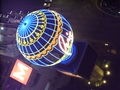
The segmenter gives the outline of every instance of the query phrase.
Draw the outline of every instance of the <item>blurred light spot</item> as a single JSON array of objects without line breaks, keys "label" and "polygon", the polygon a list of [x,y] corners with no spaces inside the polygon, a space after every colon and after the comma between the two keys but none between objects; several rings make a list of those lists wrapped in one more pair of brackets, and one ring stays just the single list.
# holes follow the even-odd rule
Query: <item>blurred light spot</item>
[{"label": "blurred light spot", "polygon": [[4,18],[7,16],[3,15],[3,19]]},{"label": "blurred light spot", "polygon": [[106,82],[106,80],[103,80],[104,85]]},{"label": "blurred light spot", "polygon": [[116,55],[117,54],[116,50],[112,49],[109,51],[114,55]]},{"label": "blurred light spot", "polygon": [[88,82],[89,86],[91,83],[89,80]]},{"label": "blurred light spot", "polygon": [[108,68],[110,66],[107,64],[105,64],[105,68]]},{"label": "blurred light spot", "polygon": [[52,0],[45,0],[45,2],[52,2]]},{"label": "blurred light spot", "polygon": [[0,34],[0,41],[3,41],[3,35]]},{"label": "blurred light spot", "polygon": [[10,16],[8,15],[5,17],[8,18]]},{"label": "blurred light spot", "polygon": [[48,5],[46,4],[48,3],[44,3],[44,6]]},{"label": "blurred light spot", "polygon": [[0,14],[0,17],[2,17],[2,14]]},{"label": "blurred light spot", "polygon": [[107,50],[108,53],[110,50]]},{"label": "blurred light spot", "polygon": [[106,46],[108,46],[108,43],[103,44]]},{"label": "blurred light spot", "polygon": [[95,86],[98,87],[99,85],[99,83],[96,83]]},{"label": "blurred light spot", "polygon": [[21,14],[23,12],[21,11],[18,13]]},{"label": "blurred light spot", "polygon": [[12,14],[12,11],[10,11],[10,14]]},{"label": "blurred light spot", "polygon": [[107,75],[110,75],[111,74],[110,71],[107,71]]},{"label": "blurred light spot", "polygon": [[1,30],[4,30],[4,27],[0,27]]}]

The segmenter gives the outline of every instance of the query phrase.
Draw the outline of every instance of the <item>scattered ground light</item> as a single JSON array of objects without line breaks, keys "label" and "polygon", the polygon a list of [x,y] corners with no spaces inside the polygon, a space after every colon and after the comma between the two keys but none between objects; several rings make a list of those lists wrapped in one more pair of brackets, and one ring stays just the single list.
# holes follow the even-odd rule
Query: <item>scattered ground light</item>
[{"label": "scattered ground light", "polygon": [[91,84],[90,80],[88,83],[89,84]]},{"label": "scattered ground light", "polygon": [[105,43],[105,46],[108,46],[108,43]]},{"label": "scattered ground light", "polygon": [[105,68],[108,68],[110,66],[107,64],[105,64]]},{"label": "scattered ground light", "polygon": [[46,4],[48,3],[44,3],[44,6],[48,5]]},{"label": "scattered ground light", "polygon": [[99,85],[99,83],[96,83],[95,86],[98,87]]},{"label": "scattered ground light", "polygon": [[114,55],[118,54],[116,53],[118,52],[114,49],[110,49],[112,50],[110,52]]},{"label": "scattered ground light", "polygon": [[108,70],[106,74],[109,75],[112,73],[109,71]]},{"label": "scattered ground light", "polygon": [[106,80],[103,80],[104,85],[106,82]]}]

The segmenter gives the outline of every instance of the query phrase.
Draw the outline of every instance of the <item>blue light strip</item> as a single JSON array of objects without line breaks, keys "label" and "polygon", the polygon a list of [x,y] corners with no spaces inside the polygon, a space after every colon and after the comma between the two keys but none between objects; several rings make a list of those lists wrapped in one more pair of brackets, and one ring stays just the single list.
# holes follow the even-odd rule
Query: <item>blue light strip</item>
[{"label": "blue light strip", "polygon": [[39,62],[45,65],[47,65],[47,64],[38,59],[37,59]]},{"label": "blue light strip", "polygon": [[32,23],[31,26],[34,26],[32,27],[36,26],[36,23]]},{"label": "blue light strip", "polygon": [[38,41],[37,41],[41,47],[45,49],[45,47]]},{"label": "blue light strip", "polygon": [[44,58],[51,63],[55,63],[54,62],[45,57],[42,58]]},{"label": "blue light strip", "polygon": [[41,37],[46,43],[51,44],[49,42],[42,37]]},{"label": "blue light strip", "polygon": [[54,47],[56,50],[63,54],[65,53],[61,51],[58,49],[58,48]]},{"label": "blue light strip", "polygon": [[49,54],[53,56],[55,58],[59,60],[61,58],[56,57],[56,56],[49,52]]},{"label": "blue light strip", "polygon": [[54,37],[50,35],[45,32],[43,33],[52,38],[54,38]]},{"label": "blue light strip", "polygon": [[28,32],[26,31],[23,36],[24,37],[28,35]]},{"label": "blue light strip", "polygon": [[58,19],[47,18],[47,20],[53,20],[53,21]]},{"label": "blue light strip", "polygon": [[63,34],[61,35],[67,39],[69,37],[67,37]]},{"label": "blue light strip", "polygon": [[[44,64],[46,63],[44,63],[40,60],[38,58],[38,61]],[[34,44],[33,44],[37,51],[40,52],[36,47]],[[47,61],[52,63],[54,62],[52,62],[48,59],[46,59]],[[43,47],[43,46],[42,45],[42,47]],[[45,48],[44,47],[44,49],[45,49]]]},{"label": "blue light strip", "polygon": [[46,29],[56,32],[56,31],[50,28],[46,27]]},{"label": "blue light strip", "polygon": [[47,23],[48,24],[55,26],[59,26],[57,24]]},{"label": "blue light strip", "polygon": [[65,59],[60,63],[64,64],[67,64],[71,62],[75,56],[76,54],[76,48],[74,44],[73,45],[71,50],[72,54],[72,55],[68,57],[67,55],[66,59]]},{"label": "blue light strip", "polygon": [[29,28],[29,32],[30,30],[32,34],[34,27],[35,26],[30,26]]},{"label": "blue light strip", "polygon": [[39,22],[38,24],[43,24],[43,22]]},{"label": "blue light strip", "polygon": [[46,16],[54,16],[50,13],[47,13]]},{"label": "blue light strip", "polygon": [[68,31],[66,28],[62,27],[65,31]]},{"label": "blue light strip", "polygon": [[[32,47],[29,47],[33,55],[35,55],[31,48]],[[38,62],[40,62],[45,65],[45,63],[41,61]]]},{"label": "blue light strip", "polygon": [[38,16],[38,18],[41,18],[43,16]]}]

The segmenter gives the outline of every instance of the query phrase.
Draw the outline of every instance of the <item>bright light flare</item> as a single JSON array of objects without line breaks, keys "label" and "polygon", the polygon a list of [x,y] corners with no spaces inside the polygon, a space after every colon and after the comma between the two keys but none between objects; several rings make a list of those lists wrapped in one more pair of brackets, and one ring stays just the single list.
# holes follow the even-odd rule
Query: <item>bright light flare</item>
[{"label": "bright light flare", "polygon": [[88,82],[89,86],[91,83],[89,80]]},{"label": "bright light flare", "polygon": [[110,44],[106,43],[103,45],[107,46]]},{"label": "bright light flare", "polygon": [[106,74],[109,75],[112,73],[109,71],[108,70]]},{"label": "bright light flare", "polygon": [[103,83],[106,84],[106,80],[103,80]]},{"label": "bright light flare", "polygon": [[110,66],[107,64],[105,64],[105,68],[108,68]]},{"label": "bright light flare", "polygon": [[4,27],[0,27],[1,30],[4,30]]}]

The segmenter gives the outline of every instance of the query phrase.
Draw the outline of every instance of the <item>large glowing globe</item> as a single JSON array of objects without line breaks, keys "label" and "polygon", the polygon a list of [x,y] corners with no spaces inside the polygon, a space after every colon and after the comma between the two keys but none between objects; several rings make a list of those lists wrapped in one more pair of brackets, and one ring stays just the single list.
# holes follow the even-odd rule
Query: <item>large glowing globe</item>
[{"label": "large glowing globe", "polygon": [[70,62],[73,58],[75,54],[75,47],[73,44],[73,32],[70,24],[69,23],[63,16],[56,12],[51,10],[47,10],[43,9],[44,10],[40,10],[34,11],[30,13],[24,18],[23,19],[18,27],[16,34],[16,39],[18,48],[21,53],[27,60],[36,65],[43,66],[51,66],[55,65],[59,63],[66,64]]}]

